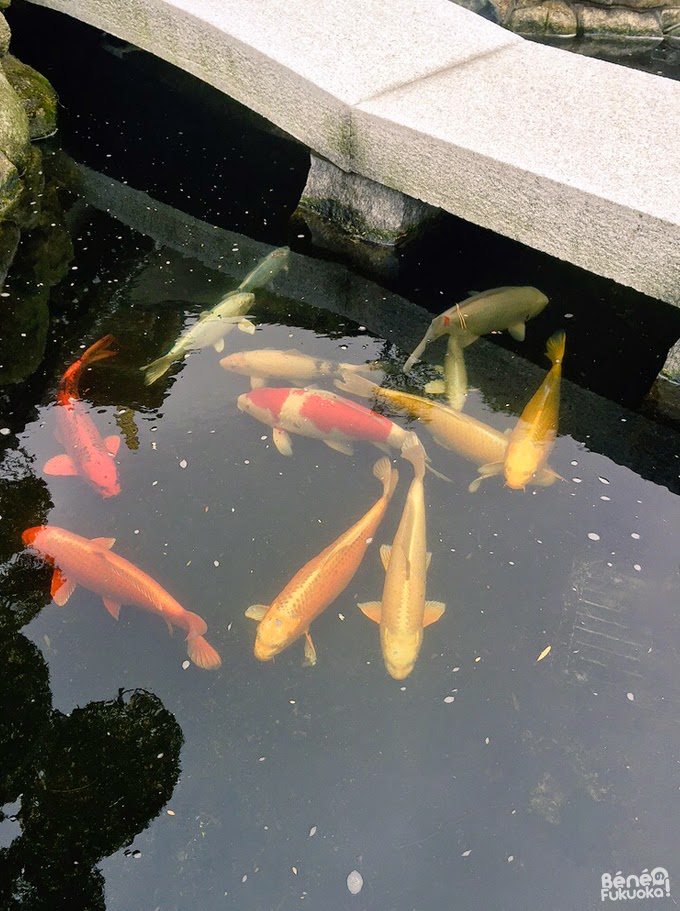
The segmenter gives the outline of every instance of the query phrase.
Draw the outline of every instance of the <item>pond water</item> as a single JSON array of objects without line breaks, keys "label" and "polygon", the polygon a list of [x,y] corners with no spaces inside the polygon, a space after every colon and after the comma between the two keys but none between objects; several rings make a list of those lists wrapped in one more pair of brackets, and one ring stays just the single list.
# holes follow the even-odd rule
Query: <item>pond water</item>
[{"label": "pond water", "polygon": [[[663,897],[639,898],[645,908],[665,907],[677,892],[677,868],[680,686],[678,431],[628,407],[640,400],[624,341],[596,365],[594,334],[615,324],[635,328],[638,296],[524,252],[525,282],[505,254],[482,272],[483,251],[457,283],[479,288],[519,282],[545,287],[552,301],[518,343],[481,340],[466,351],[470,386],[465,411],[500,430],[510,429],[546,373],[545,340],[559,328],[568,331],[559,434],[549,462],[565,481],[517,492],[492,477],[471,495],[476,466],[433,442],[423,424],[390,414],[399,425],[419,432],[434,466],[451,480],[425,476],[429,598],[446,603],[443,618],[427,628],[416,667],[405,680],[393,680],[385,671],[377,628],[355,604],[380,599],[384,578],[377,548],[395,537],[412,472],[394,453],[401,481],[353,581],[312,627],[319,663],[305,667],[301,640],[265,664],[252,655],[257,626],[243,615],[250,604],[270,603],[296,571],[361,517],[381,492],[371,470],[380,453],[364,442],[349,456],[297,435],[290,458],[277,452],[269,429],[235,406],[249,381],[220,368],[220,357],[238,350],[294,348],[314,357],[356,364],[380,361],[384,385],[407,389],[401,366],[427,326],[450,287],[428,269],[435,241],[422,240],[403,260],[398,277],[382,285],[323,257],[288,224],[288,209],[276,192],[275,225],[244,225],[235,217],[195,219],[159,203],[148,231],[142,225],[146,196],[80,169],[73,179],[87,201],[65,192],[51,247],[24,244],[2,291],[12,321],[3,326],[0,512],[3,788],[0,905],[9,909],[57,908],[168,911],[228,909],[417,911],[456,907],[578,911],[601,906],[602,875],[656,873]],[[116,537],[113,551],[141,568],[205,621],[223,666],[208,672],[188,662],[182,633],[169,637],[161,618],[127,606],[116,623],[97,596],[80,586],[62,608],[50,599],[50,571],[21,547],[23,529],[47,523],[87,537]],[[119,435],[120,495],[104,499],[77,477],[45,476],[44,463],[63,450],[55,438],[58,381],[86,346],[111,332],[119,354],[83,373],[79,392],[102,436]],[[254,334],[230,332],[223,353],[196,351],[149,387],[139,368],[166,351],[185,327],[238,283],[274,246],[292,243],[289,270],[255,293]],[[58,263],[48,301],[36,295],[36,275],[48,249]],[[413,374],[409,390],[420,392],[444,354],[440,341]],[[675,317],[660,306],[645,315],[644,330],[662,340]],[[242,197],[267,199],[272,167],[260,182],[250,169]],[[54,174],[75,173],[56,150],[45,159]],[[615,401],[592,391],[632,383]],[[660,353],[647,347],[639,356],[649,374]],[[598,294],[614,300],[609,310],[592,317]]]}]

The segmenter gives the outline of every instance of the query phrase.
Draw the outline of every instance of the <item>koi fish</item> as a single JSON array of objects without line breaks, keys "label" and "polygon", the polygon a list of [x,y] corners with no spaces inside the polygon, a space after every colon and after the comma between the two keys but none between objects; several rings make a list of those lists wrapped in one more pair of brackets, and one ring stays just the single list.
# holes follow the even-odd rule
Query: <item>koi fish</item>
[{"label": "koi fish", "polygon": [[[367,548],[380,524],[398,481],[398,474],[387,457],[383,457],[374,465],[373,474],[383,485],[383,493],[362,518],[298,571],[270,605],[253,605],[247,609],[246,616],[259,621],[254,650],[255,657],[262,661],[269,660],[289,646],[302,635],[306,637],[305,653],[308,664],[316,664],[316,654],[309,632],[310,625],[345,589],[359,568]],[[420,446],[415,437],[414,451]]]},{"label": "koi fish", "polygon": [[439,620],[445,610],[445,604],[435,601],[426,601],[426,576],[432,554],[427,552],[424,489],[423,484],[425,465],[421,448],[414,447],[410,457],[414,468],[414,476],[407,495],[401,519],[392,546],[384,545],[380,548],[380,556],[386,573],[382,601],[357,604],[361,611],[380,626],[380,639],[385,668],[394,679],[401,680],[408,676],[414,668],[423,640],[423,628]]},{"label": "koi fish", "polygon": [[207,627],[205,621],[196,614],[186,610],[152,578],[127,560],[110,551],[116,540],[112,538],[87,539],[57,526],[39,526],[26,529],[22,535],[24,545],[31,548],[45,561],[55,567],[51,585],[51,596],[57,605],[64,606],[78,585],[102,597],[106,610],[118,621],[121,604],[133,605],[162,616],[171,632],[176,627],[186,632],[188,657],[198,666],[205,669],[213,669],[220,666],[221,660],[217,652],[204,638]]},{"label": "koi fish", "polygon": [[48,459],[43,468],[44,473],[51,476],[80,476],[103,497],[110,497],[121,493],[117,469],[114,459],[120,445],[120,436],[113,435],[102,438],[89,413],[89,406],[79,398],[79,381],[84,368],[98,361],[113,356],[117,353],[109,348],[114,339],[110,334],[91,345],[67,370],[60,381],[57,396],[56,428],[55,435],[67,452]]},{"label": "koi fish", "polygon": [[539,470],[543,467],[554,444],[557,432],[562,363],[564,357],[566,338],[565,333],[561,331],[552,336],[547,343],[546,355],[550,360],[552,365],[537,391],[524,409],[509,438],[509,442],[501,468],[504,473],[507,486],[513,489],[524,489]]},{"label": "koi fish", "polygon": [[140,368],[147,373],[144,379],[145,385],[150,385],[163,376],[174,362],[182,358],[190,351],[212,346],[219,354],[224,348],[224,338],[235,326],[248,334],[254,334],[255,326],[243,316],[251,307],[255,299],[253,294],[237,290],[229,293],[211,310],[202,312],[196,322],[182,333],[170,350],[163,356]]},{"label": "koi fish", "polygon": [[548,303],[548,298],[535,287],[501,287],[472,295],[466,300],[455,305],[433,319],[424,337],[404,364],[403,372],[409,372],[416,360],[420,358],[429,342],[445,334],[455,335],[463,349],[484,334],[507,329],[513,338],[522,342],[525,337],[525,322],[542,311]]},{"label": "koi fish", "polygon": [[266,386],[268,379],[286,380],[303,386],[319,376],[340,376],[342,370],[350,372],[364,372],[377,369],[371,365],[352,365],[317,359],[293,349],[284,351],[273,349],[262,349],[234,353],[220,360],[220,365],[229,372],[250,377],[252,390]]},{"label": "koi fish", "polygon": [[239,409],[273,428],[273,441],[278,451],[285,456],[292,456],[292,445],[289,432],[322,440],[329,448],[348,455],[353,455],[352,443],[356,441],[368,441],[382,449],[394,448],[401,451],[410,433],[382,415],[331,392],[320,390],[308,390],[289,387],[266,387],[252,390],[238,397],[237,404]]},{"label": "koi fish", "polygon": [[447,350],[443,368],[444,380],[432,380],[424,386],[424,391],[430,394],[440,394],[445,393],[449,404],[454,410],[459,411],[463,409],[468,392],[466,369],[463,350],[455,336],[450,335],[447,342]]},{"label": "koi fish", "polygon": [[[508,444],[508,436],[469,415],[423,397],[379,386],[367,378],[353,374],[344,374],[341,381],[335,381],[336,387],[343,391],[366,398],[374,398],[423,421],[427,429],[435,441],[442,446],[457,453],[477,465],[480,476],[469,485],[469,492],[475,492],[483,479],[498,473],[497,465],[502,466]],[[540,486],[549,486],[560,476],[547,465],[542,465],[530,483]]]},{"label": "koi fish", "polygon": [[243,279],[237,290],[244,292],[250,292],[256,289],[264,286],[272,281],[281,270],[288,270],[288,262],[290,250],[287,246],[273,250]]}]

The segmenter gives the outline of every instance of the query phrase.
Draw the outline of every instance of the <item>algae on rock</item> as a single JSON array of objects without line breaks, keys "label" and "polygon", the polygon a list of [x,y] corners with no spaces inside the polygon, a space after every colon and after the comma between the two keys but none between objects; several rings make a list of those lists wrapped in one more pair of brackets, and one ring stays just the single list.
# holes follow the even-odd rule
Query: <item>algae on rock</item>
[{"label": "algae on rock", "polygon": [[49,81],[37,71],[9,54],[2,59],[2,68],[8,81],[21,101],[28,117],[31,140],[42,139],[54,134],[57,128],[57,95]]}]

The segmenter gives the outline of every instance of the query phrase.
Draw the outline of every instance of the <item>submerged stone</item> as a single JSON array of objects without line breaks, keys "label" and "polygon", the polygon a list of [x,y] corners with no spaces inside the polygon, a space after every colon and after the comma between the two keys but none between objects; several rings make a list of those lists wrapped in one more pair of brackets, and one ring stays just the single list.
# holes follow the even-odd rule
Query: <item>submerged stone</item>
[{"label": "submerged stone", "polygon": [[659,20],[654,12],[642,12],[630,9],[620,8],[603,9],[581,5],[577,9],[584,34],[591,37],[600,36],[607,38],[634,38],[640,41],[644,39],[652,46],[661,42],[663,37]]},{"label": "submerged stone", "polygon": [[578,24],[576,13],[566,0],[547,0],[534,6],[514,9],[507,26],[517,33],[526,35],[572,37],[576,37]]},{"label": "submerged stone", "polygon": [[22,184],[17,169],[2,151],[0,151],[0,222],[12,213],[16,207],[21,196]]},{"label": "submerged stone", "polygon": [[1,65],[9,82],[21,101],[28,117],[31,140],[44,138],[55,133],[57,128],[57,94],[47,79],[35,70],[12,55],[7,55],[2,61]]}]

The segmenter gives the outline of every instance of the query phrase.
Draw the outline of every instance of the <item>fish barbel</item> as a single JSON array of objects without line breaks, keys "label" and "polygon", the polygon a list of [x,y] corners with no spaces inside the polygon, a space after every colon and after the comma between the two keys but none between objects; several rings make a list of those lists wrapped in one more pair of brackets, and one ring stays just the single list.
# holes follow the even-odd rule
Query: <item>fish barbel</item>
[{"label": "fish barbel", "polygon": [[566,337],[563,331],[557,333],[550,338],[547,344],[546,356],[550,359],[552,365],[537,391],[525,407],[510,436],[502,466],[507,486],[513,489],[523,489],[543,466],[554,444],[557,432],[562,365],[565,349]]},{"label": "fish barbel", "polygon": [[220,365],[229,372],[250,377],[252,390],[266,386],[268,380],[286,380],[303,386],[313,379],[323,376],[340,376],[342,370],[353,372],[368,372],[379,368],[369,365],[352,365],[314,358],[294,349],[285,350],[269,349],[261,349],[233,353],[220,360]]},{"label": "fish barbel", "polygon": [[288,270],[288,263],[290,250],[287,246],[272,251],[251,270],[239,285],[238,291],[249,292],[266,285],[272,281],[281,270]]},{"label": "fish barbel", "polygon": [[207,627],[205,621],[196,614],[186,610],[152,578],[127,560],[110,551],[115,542],[115,538],[100,538],[88,539],[56,526],[41,526],[27,529],[22,534],[23,543],[47,562],[55,566],[51,587],[51,596],[57,605],[62,606],[67,602],[77,585],[101,596],[106,609],[117,621],[122,604],[134,605],[161,616],[171,630],[175,626],[186,632],[187,650],[190,659],[198,666],[205,669],[216,669],[221,663],[219,655],[204,637]]},{"label": "fish barbel", "polygon": [[382,495],[362,518],[298,571],[270,605],[252,605],[246,612],[246,616],[259,621],[254,650],[255,657],[262,661],[270,660],[304,634],[307,641],[306,649],[307,663],[316,664],[316,654],[309,633],[309,626],[345,589],[359,568],[367,548],[381,522],[398,480],[398,474],[387,457],[383,457],[374,465],[373,474],[383,485]]},{"label": "fish barbel", "polygon": [[[442,446],[459,454],[476,465],[481,475],[468,486],[471,492],[476,491],[484,478],[497,473],[495,466],[502,466],[508,444],[508,436],[471,416],[421,396],[381,387],[367,378],[353,374],[344,374],[341,381],[335,381],[335,385],[343,391],[366,398],[374,398],[423,421],[434,440]],[[560,477],[549,466],[543,465],[530,483],[540,486],[548,486]]]},{"label": "fish barbel", "polygon": [[114,337],[107,335],[89,347],[66,371],[60,382],[57,397],[56,428],[55,435],[66,451],[49,459],[43,467],[44,474],[55,476],[80,476],[103,497],[111,497],[121,492],[118,473],[114,458],[120,446],[120,436],[110,435],[103,439],[90,415],[90,407],[79,397],[79,382],[84,367],[117,354],[110,347]]},{"label": "fish barbel", "polygon": [[237,290],[230,292],[222,298],[218,304],[209,311],[202,312],[196,322],[183,332],[169,351],[161,357],[140,368],[145,374],[144,383],[149,386],[164,375],[173,363],[191,351],[213,346],[218,353],[224,350],[224,337],[235,327],[251,335],[255,330],[253,324],[244,317],[256,298],[253,294]]},{"label": "fish barbel", "polygon": [[384,545],[380,548],[380,557],[386,572],[382,601],[361,603],[358,606],[366,616],[379,624],[382,653],[386,669],[394,679],[401,680],[408,676],[414,668],[422,644],[423,628],[439,620],[446,608],[442,602],[426,601],[426,577],[431,557],[426,545],[426,521],[424,495],[424,477],[425,465],[421,450],[413,450],[414,477],[409,488],[401,518],[392,546]]},{"label": "fish barbel", "polygon": [[433,319],[424,337],[404,364],[403,372],[409,372],[416,360],[420,358],[429,342],[445,334],[455,335],[462,349],[475,341],[481,336],[496,331],[507,329],[513,338],[521,342],[525,336],[525,322],[542,311],[548,303],[547,296],[534,287],[511,287],[493,289],[478,293],[455,305]]}]

